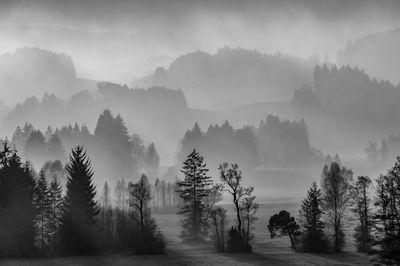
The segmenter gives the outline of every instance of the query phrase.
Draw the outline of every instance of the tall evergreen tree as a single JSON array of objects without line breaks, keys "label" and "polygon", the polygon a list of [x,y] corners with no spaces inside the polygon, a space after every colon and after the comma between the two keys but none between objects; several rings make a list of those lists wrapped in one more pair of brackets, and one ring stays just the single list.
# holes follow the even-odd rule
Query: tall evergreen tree
[{"label": "tall evergreen tree", "polygon": [[313,182],[310,188],[307,192],[307,196],[302,202],[300,211],[299,211],[302,230],[302,243],[304,251],[317,252],[324,251],[327,247],[323,230],[325,225],[322,219],[323,212],[321,208],[322,200],[322,193],[315,182]]},{"label": "tall evergreen tree", "polygon": [[64,252],[72,254],[91,254],[98,251],[98,234],[97,217],[99,213],[95,199],[96,191],[92,179],[94,173],[86,153],[81,146],[76,146],[72,151],[69,162],[65,167],[69,175],[67,185],[62,222],[60,233],[61,244]]},{"label": "tall evergreen tree", "polygon": [[183,203],[179,210],[178,214],[183,216],[182,225],[183,230],[181,236],[184,240],[193,241],[201,240],[207,233],[208,225],[207,223],[206,200],[212,189],[212,182],[211,177],[207,175],[208,170],[203,157],[194,149],[188,156],[184,163],[181,171],[185,176],[183,181],[178,182],[180,196],[182,199]]},{"label": "tall evergreen tree", "polygon": [[29,164],[23,164],[15,151],[10,150],[8,144],[4,143],[3,149],[0,153],[0,243],[0,256],[29,256],[33,254],[34,246],[35,229],[34,228],[35,208],[33,204],[33,194],[35,183]]}]

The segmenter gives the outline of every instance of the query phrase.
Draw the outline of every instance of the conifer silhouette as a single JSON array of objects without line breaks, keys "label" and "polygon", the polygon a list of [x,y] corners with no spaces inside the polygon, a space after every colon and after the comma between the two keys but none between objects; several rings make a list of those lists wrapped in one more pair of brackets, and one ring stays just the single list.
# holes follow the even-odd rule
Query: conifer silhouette
[{"label": "conifer silhouette", "polygon": [[91,254],[98,251],[98,228],[96,219],[99,212],[96,201],[94,200],[96,192],[92,179],[94,173],[86,153],[81,146],[76,146],[72,151],[69,163],[65,166],[69,176],[67,186],[60,235],[62,248],[65,252],[73,254]]}]

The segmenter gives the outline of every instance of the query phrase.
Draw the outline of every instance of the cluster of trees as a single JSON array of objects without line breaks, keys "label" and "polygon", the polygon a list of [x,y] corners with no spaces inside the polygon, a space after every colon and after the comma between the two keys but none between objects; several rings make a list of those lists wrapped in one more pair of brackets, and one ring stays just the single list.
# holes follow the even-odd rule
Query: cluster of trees
[{"label": "cluster of trees", "polygon": [[163,180],[157,178],[153,186],[151,186],[152,196],[152,202],[155,211],[165,211],[170,209],[174,209],[178,206],[179,202],[179,197],[177,181],[172,182]]},{"label": "cluster of trees", "polygon": [[130,177],[139,177],[139,173],[144,173],[154,180],[159,176],[159,156],[153,142],[146,147],[143,140],[136,133],[130,136],[124,121],[120,115],[114,117],[110,110],[106,109],[100,115],[95,129],[93,134],[89,131],[86,125],[79,126],[76,122],[73,127],[71,124],[53,129],[49,125],[44,133],[39,130],[34,128],[31,123],[26,123],[22,128],[18,126],[12,136],[11,143],[18,149],[24,151],[24,158],[31,161],[37,168],[50,159],[58,159],[65,163],[66,158],[65,151],[71,149],[77,143],[85,145],[92,154],[97,154],[93,158],[94,167],[101,173],[99,176],[100,180],[105,180],[111,177],[115,179]]},{"label": "cluster of trees", "polygon": [[[178,190],[177,181],[172,182],[164,180],[157,178],[152,185],[149,181],[150,193],[150,204],[154,212],[175,212],[178,205],[180,201],[179,198]],[[100,203],[104,201],[103,198],[107,198],[108,203],[115,206],[120,209],[128,210],[129,190],[129,182],[126,182],[125,179],[121,179],[116,182],[114,193],[114,198],[110,197],[111,193],[103,193],[100,199]],[[108,182],[104,182],[104,186],[109,191],[109,187]]]},{"label": "cluster of trees", "polygon": [[[214,241],[217,251],[222,252],[226,251],[231,252],[251,252],[252,226],[256,218],[255,216],[258,206],[252,193],[255,188],[242,186],[243,181],[242,174],[237,164],[232,164],[224,163],[219,166],[220,177],[221,183],[214,185],[211,177],[207,174],[209,170],[206,166],[204,159],[199,152],[194,149],[188,156],[184,163],[181,171],[184,175],[184,179],[178,182],[179,190],[181,201],[178,214],[182,216],[181,224],[182,228],[181,236],[184,241],[196,242],[206,240],[211,230],[212,234],[211,237]],[[235,210],[236,218],[236,224],[231,226],[231,230],[227,230],[228,222],[225,208],[215,206],[216,203],[221,200],[223,191],[226,191],[232,198]]]},{"label": "cluster of trees", "polygon": [[106,185],[101,206],[95,201],[96,189],[93,183],[94,172],[87,154],[81,146],[76,146],[72,151],[68,162],[65,168],[68,177],[65,194],[56,175],[48,176],[51,167],[42,168],[38,176],[32,169],[29,163],[23,163],[15,150],[11,150],[6,142],[0,155],[0,236],[2,240],[0,244],[0,257],[13,257],[43,255],[86,255],[112,251],[129,251],[141,254],[146,253],[162,253],[165,245],[163,238],[151,216],[150,201],[150,187],[145,175],[136,183],[129,183],[128,204],[128,209],[111,208],[109,197],[109,192]]},{"label": "cluster of trees", "polygon": [[181,149],[180,160],[183,161],[183,154],[187,154],[194,148],[204,153],[213,167],[216,162],[222,160],[240,162],[244,167],[267,166],[277,166],[309,164],[322,161],[323,157],[322,153],[310,146],[307,126],[304,120],[298,121],[281,120],[279,117],[269,115],[265,121],[261,121],[258,128],[246,127],[239,129],[234,129],[227,121],[221,125],[210,125],[207,131],[203,132],[196,122],[192,130],[187,131],[181,143]]},{"label": "cluster of trees", "polygon": [[[296,250],[308,252],[323,252],[330,249],[336,252],[341,252],[345,244],[345,232],[350,231],[350,227],[345,225],[350,223],[349,213],[353,213],[356,222],[353,235],[358,252],[379,253],[383,258],[399,260],[400,246],[400,225],[399,221],[400,199],[400,156],[394,166],[390,168],[386,174],[379,177],[374,186],[372,180],[367,176],[359,176],[354,179],[352,171],[341,166],[335,162],[325,166],[322,173],[321,188],[314,182],[307,192],[307,196],[302,202],[297,221],[290,213],[284,210],[270,217],[268,227],[272,237],[286,235],[290,238],[292,247]],[[375,189],[375,198],[372,194]]]}]

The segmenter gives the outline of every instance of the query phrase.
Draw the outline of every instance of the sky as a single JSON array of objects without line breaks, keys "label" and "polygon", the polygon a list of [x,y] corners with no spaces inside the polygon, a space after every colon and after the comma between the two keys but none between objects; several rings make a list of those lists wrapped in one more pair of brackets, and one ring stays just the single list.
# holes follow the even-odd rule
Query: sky
[{"label": "sky", "polygon": [[168,66],[177,57],[185,53],[197,50],[213,53],[222,47],[239,47],[258,50],[265,53],[274,53],[279,50],[284,53],[302,57],[306,57],[316,54],[322,58],[326,55],[335,63],[337,51],[343,47],[347,41],[371,33],[385,31],[400,27],[400,1],[390,0],[375,1],[367,0],[298,0],[262,1],[214,0],[210,1],[156,0],[131,1],[125,0],[76,0],[64,1],[56,0],[4,1],[0,1],[0,53],[13,52],[16,48],[25,46],[38,47],[71,55],[76,65],[78,76],[86,78],[129,83],[132,79],[151,74],[157,66]]}]

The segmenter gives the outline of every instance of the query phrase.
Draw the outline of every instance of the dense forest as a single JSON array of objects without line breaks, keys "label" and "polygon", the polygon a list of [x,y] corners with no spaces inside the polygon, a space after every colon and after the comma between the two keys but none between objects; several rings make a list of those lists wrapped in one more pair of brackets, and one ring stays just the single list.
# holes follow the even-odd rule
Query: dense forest
[{"label": "dense forest", "polygon": [[196,122],[193,129],[186,132],[181,144],[181,156],[186,154],[191,150],[196,149],[203,153],[208,159],[210,163],[210,168],[217,169],[215,162],[222,159],[226,161],[239,162],[244,168],[265,167],[283,167],[288,166],[293,167],[303,165],[309,165],[321,163],[323,159],[322,152],[311,147],[309,139],[307,126],[304,120],[298,121],[281,120],[279,117],[269,115],[264,122],[262,120],[257,128],[247,126],[239,129],[235,129],[227,121],[221,125],[210,125],[205,133]]},{"label": "dense forest", "polygon": [[146,145],[139,135],[129,133],[124,121],[120,115],[113,116],[110,110],[106,109],[99,116],[94,132],[90,132],[85,124],[80,126],[76,123],[73,127],[71,124],[57,128],[47,127],[46,131],[42,132],[31,124],[27,123],[22,127],[18,126],[14,132],[11,139],[11,143],[17,150],[22,151],[23,158],[30,161],[35,168],[39,169],[45,162],[59,160],[64,164],[68,158],[66,152],[78,144],[87,147],[88,151],[96,156],[92,158],[93,165],[98,172],[94,181],[98,185],[102,185],[107,179],[111,184],[115,184],[117,180],[123,178],[127,179],[138,178],[141,173],[146,174],[152,182],[159,177],[159,156],[153,142]]}]

